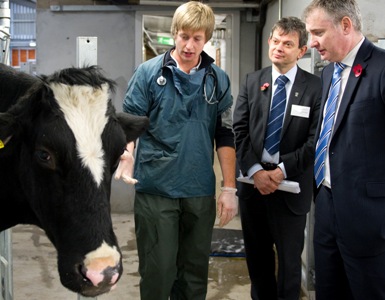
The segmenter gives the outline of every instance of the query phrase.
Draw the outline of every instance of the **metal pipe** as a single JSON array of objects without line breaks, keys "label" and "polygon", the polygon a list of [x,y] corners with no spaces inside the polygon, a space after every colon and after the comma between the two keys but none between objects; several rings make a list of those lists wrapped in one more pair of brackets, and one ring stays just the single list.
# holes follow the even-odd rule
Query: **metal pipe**
[{"label": "metal pipe", "polygon": [[10,33],[10,15],[9,0],[0,0],[0,47],[1,51],[0,56],[0,61],[5,64],[9,64],[9,55]]},{"label": "metal pipe", "polygon": [[[9,229],[4,231],[0,232],[0,269],[4,269],[4,273],[0,272],[1,277],[0,280],[0,298],[6,300],[13,300],[13,281],[12,258],[12,240],[11,229]],[[9,65],[9,57],[10,31],[10,17],[9,0],[0,0],[0,62]]]},{"label": "metal pipe", "polygon": [[[50,5],[50,10],[55,13],[64,12],[103,11],[113,12],[114,11],[153,11],[151,10],[160,11],[167,11],[174,10],[176,6],[180,6],[181,2],[175,1],[158,1],[146,0],[137,5],[62,5],[54,4]],[[210,7],[231,11],[235,9],[242,9],[251,8],[258,9],[260,4],[256,3],[227,2],[210,2]]]},{"label": "metal pipe", "polygon": [[262,39],[263,37],[263,29],[265,25],[266,21],[266,17],[268,4],[275,0],[262,0],[260,3],[259,13],[259,17],[258,21],[256,25],[256,29],[255,50],[255,70],[257,70],[261,69],[262,65],[262,56],[263,46],[264,44]]}]

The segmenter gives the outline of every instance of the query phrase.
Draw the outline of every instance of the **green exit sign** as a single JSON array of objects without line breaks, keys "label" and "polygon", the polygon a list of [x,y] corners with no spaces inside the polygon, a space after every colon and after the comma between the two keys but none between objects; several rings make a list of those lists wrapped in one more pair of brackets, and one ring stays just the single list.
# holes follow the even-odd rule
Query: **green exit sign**
[{"label": "green exit sign", "polygon": [[160,44],[166,45],[170,45],[172,46],[174,45],[174,41],[173,38],[167,37],[157,37],[157,42]]}]

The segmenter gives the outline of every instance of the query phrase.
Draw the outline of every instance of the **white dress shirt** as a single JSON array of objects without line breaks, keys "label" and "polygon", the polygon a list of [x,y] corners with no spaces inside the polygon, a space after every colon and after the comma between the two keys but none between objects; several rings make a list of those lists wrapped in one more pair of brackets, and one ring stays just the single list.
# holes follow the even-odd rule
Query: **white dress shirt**
[{"label": "white dress shirt", "polygon": [[[296,65],[285,74],[281,74],[276,70],[272,67],[272,82],[274,83],[272,86],[272,96],[270,101],[272,101],[275,91],[278,85],[275,80],[281,75],[285,75],[289,79],[285,86],[287,98],[286,103],[285,115],[287,107],[289,97],[295,79],[298,67]],[[279,151],[272,155],[270,155],[266,149],[263,149],[261,160],[263,162],[267,162],[277,164],[279,168],[283,171],[285,179],[287,176],[283,162],[279,163],[279,159],[280,155]],[[254,174],[264,168],[258,163],[251,167],[248,171],[248,177],[251,179]]]}]

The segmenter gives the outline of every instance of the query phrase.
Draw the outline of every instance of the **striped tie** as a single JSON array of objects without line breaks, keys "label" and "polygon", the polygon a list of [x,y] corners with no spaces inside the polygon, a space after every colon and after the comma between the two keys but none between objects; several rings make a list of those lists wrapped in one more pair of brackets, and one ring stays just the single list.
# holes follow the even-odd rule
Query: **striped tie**
[{"label": "striped tie", "polygon": [[270,114],[267,125],[267,129],[265,137],[265,149],[272,155],[278,152],[283,120],[286,106],[286,91],[285,86],[289,79],[285,75],[281,75],[275,80],[278,86],[273,97]]},{"label": "striped tie", "polygon": [[334,70],[331,87],[329,92],[329,96],[326,105],[326,109],[323,124],[322,130],[319,137],[316,148],[316,155],[315,157],[314,172],[317,186],[318,188],[325,178],[325,161],[326,153],[329,141],[333,126],[338,97],[340,89],[341,84],[341,73],[345,67],[345,65],[337,62],[334,67]]}]

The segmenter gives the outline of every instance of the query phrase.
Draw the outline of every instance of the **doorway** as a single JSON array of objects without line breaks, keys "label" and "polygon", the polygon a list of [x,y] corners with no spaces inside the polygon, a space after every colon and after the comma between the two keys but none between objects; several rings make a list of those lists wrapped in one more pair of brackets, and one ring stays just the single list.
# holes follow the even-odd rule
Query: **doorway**
[{"label": "doorway", "polygon": [[[222,11],[215,11],[216,25],[212,39],[206,44],[204,49],[215,61],[218,66],[225,70],[229,77],[231,82],[231,88],[234,99],[238,95],[239,87],[239,66],[240,24],[240,11],[230,12]],[[170,33],[171,22],[174,11],[137,11],[135,23],[135,41],[137,41],[135,48],[135,65],[136,67],[143,62],[157,55],[165,52],[169,49],[174,46],[173,38]]]}]

